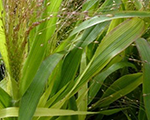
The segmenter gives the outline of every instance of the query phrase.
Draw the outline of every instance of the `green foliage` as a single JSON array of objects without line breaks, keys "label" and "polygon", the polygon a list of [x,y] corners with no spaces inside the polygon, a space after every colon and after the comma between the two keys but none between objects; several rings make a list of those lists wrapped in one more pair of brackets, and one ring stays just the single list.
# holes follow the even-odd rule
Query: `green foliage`
[{"label": "green foliage", "polygon": [[150,4],[149,0],[142,1],[138,0],[85,0],[87,1],[78,0],[0,0],[0,65],[1,67],[0,72],[1,76],[0,87],[0,119],[5,120],[88,120],[92,119],[97,120],[108,120],[113,119],[132,120],[136,119],[141,120],[150,120],[150,107],[149,105],[150,99],[149,95],[150,91],[149,87],[150,55],[149,35],[150,14],[149,10]]}]

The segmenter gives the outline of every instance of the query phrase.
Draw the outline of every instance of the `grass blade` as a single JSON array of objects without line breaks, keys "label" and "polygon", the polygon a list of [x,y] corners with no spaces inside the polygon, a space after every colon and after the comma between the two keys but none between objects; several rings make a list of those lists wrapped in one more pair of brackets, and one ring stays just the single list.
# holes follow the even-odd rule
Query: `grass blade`
[{"label": "grass blade", "polygon": [[49,57],[44,61],[42,63],[35,77],[34,78],[34,79],[30,86],[27,90],[27,91],[23,96],[21,100],[19,114],[19,120],[31,120],[36,109],[38,103],[43,91],[47,80],[49,76],[55,67],[62,58],[64,54],[56,53],[54,54]]},{"label": "grass blade", "polygon": [[70,36],[71,36],[82,31],[83,30],[95,25],[103,22],[108,21],[119,18],[125,18],[140,17],[150,17],[150,12],[147,12],[143,11],[145,12],[140,11],[142,12],[136,11],[127,11],[125,12],[116,12],[108,15],[108,14],[97,16],[94,17],[82,23],[75,29],[73,31]]},{"label": "grass blade", "polygon": [[0,89],[0,108],[3,108],[11,106],[12,102],[12,97],[11,99],[10,95],[8,95],[1,87]]},{"label": "grass blade", "polygon": [[88,80],[93,76],[95,75],[100,71],[109,63],[111,59],[122,51],[127,47],[135,40],[140,37],[140,36],[144,30],[144,26],[143,21],[142,21],[139,19],[133,19],[132,21],[128,20],[124,22],[121,24],[107,35],[102,41],[98,48],[97,48],[96,52],[91,61],[89,64],[89,69],[87,66],[87,70],[84,71],[86,72],[81,80],[80,79],[81,83],[80,84]]},{"label": "grass blade", "polygon": [[84,10],[88,10],[94,6],[97,2],[101,2],[101,0],[93,0],[95,1],[91,0],[87,0],[84,4],[83,6]]},{"label": "grass blade", "polygon": [[[37,108],[37,110],[35,112],[34,116],[37,117],[52,116],[66,116],[75,115],[79,115],[94,114],[98,114],[98,112],[94,112],[80,111],[67,110],[59,109],[42,108],[41,108]],[[18,117],[18,114],[19,108],[15,107],[9,107],[11,108],[0,109],[0,118],[14,117]],[[29,120],[31,119],[27,119],[25,120]]]},{"label": "grass blade", "polygon": [[104,22],[104,23],[99,24],[90,28],[85,31],[80,41],[78,41],[76,45],[75,46],[75,47],[66,57],[63,64],[62,69],[62,73],[61,77],[62,76],[60,80],[62,80],[58,83],[60,83],[59,89],[61,88],[70,81],[74,78],[80,62],[83,49],[96,39],[99,34],[103,31],[106,26],[107,26],[108,22]]},{"label": "grass blade", "polygon": [[141,36],[145,28],[143,21],[140,19],[136,18],[134,19],[128,20],[119,25],[119,26],[107,34],[100,44],[96,51],[94,56],[90,62],[87,66],[83,73],[78,77],[75,84],[69,86],[73,86],[73,88],[69,89],[70,88],[66,89],[70,92],[67,93],[67,97],[63,94],[60,96],[58,97],[62,98],[66,98],[62,100],[64,101],[62,101],[57,103],[53,106],[62,106],[60,105],[64,104],[65,100],[68,99],[78,91],[81,87],[83,85],[95,75],[103,69],[111,60],[114,57],[121,52],[126,48],[135,40]]},{"label": "grass blade", "polygon": [[[31,38],[34,39],[31,46],[29,54],[23,68],[23,74],[22,78],[20,82],[20,94],[23,95],[31,83],[41,63],[44,58],[45,52],[47,48],[48,41],[54,32],[55,31],[55,27],[54,28],[57,19],[51,18],[53,19],[40,24],[40,26],[38,28],[38,33],[37,33],[35,38]],[[52,3],[49,7],[48,5],[44,14],[43,12],[43,17],[49,13],[50,12],[57,12],[59,8],[58,6],[60,5],[61,1],[62,0],[56,0],[58,1],[52,0]],[[51,30],[51,27],[49,26],[54,26],[52,27],[54,30]],[[45,4],[49,3],[48,2],[48,0],[47,0]],[[44,29],[48,27],[50,27],[49,29]],[[48,10],[52,10],[53,11],[48,11]],[[49,31],[51,34],[48,33]],[[49,34],[49,36],[47,35]]]},{"label": "grass blade", "polygon": [[90,90],[89,91],[89,104],[91,102],[96,95],[103,84],[104,80],[111,74],[117,70],[122,68],[125,67],[131,67],[135,68],[136,67],[132,64],[127,62],[118,62],[120,63],[116,63],[114,64],[106,70],[97,75],[92,81]]},{"label": "grass blade", "polygon": [[150,103],[149,105],[150,101],[150,91],[149,87],[150,83],[149,77],[150,79],[150,73],[149,75],[150,69],[150,47],[149,43],[145,40],[141,38],[137,40],[136,43],[138,49],[140,54],[143,61],[143,90],[144,102],[147,115],[148,119],[149,120],[150,120]]},{"label": "grass blade", "polygon": [[107,106],[114,102],[116,100],[131,92],[132,91],[137,87],[143,82],[143,77],[141,73],[135,73],[137,74],[126,75],[120,78],[113,83],[105,92],[102,97],[99,101],[92,105],[92,107],[102,107]]}]

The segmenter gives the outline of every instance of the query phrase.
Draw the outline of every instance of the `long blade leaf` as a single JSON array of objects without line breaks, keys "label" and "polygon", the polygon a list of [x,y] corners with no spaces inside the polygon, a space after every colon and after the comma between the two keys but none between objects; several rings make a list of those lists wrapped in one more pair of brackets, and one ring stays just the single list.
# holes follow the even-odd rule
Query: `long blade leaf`
[{"label": "long blade leaf", "polygon": [[150,101],[150,91],[149,87],[150,83],[150,72],[149,74],[150,70],[150,47],[149,43],[145,40],[141,38],[137,40],[136,43],[138,49],[140,54],[143,61],[143,90],[144,102],[147,115],[148,119],[150,120],[150,103],[149,105]]},{"label": "long blade leaf", "polygon": [[[45,52],[47,48],[48,41],[52,35],[54,33],[56,24],[55,24],[57,20],[57,17],[55,17],[51,19],[50,20],[43,23],[38,27],[38,31],[30,49],[30,51],[24,66],[23,69],[23,75],[20,84],[20,94],[23,95],[31,83],[44,57],[45,53]],[[50,13],[48,12],[56,13],[58,12],[60,4],[62,0],[56,0],[58,1],[52,0],[50,6],[46,6],[47,9],[46,10],[43,14],[43,17],[47,16]],[[50,1],[46,0],[45,3],[46,4]],[[48,29],[45,29],[46,28]],[[43,31],[44,30],[46,31]]]},{"label": "long blade leaf", "polygon": [[120,78],[116,81],[107,89],[102,97],[99,101],[92,105],[92,107],[102,107],[107,106],[116,100],[131,92],[132,91],[137,87],[143,82],[143,78],[141,73],[135,73],[137,74],[126,75]]},{"label": "long blade leaf", "polygon": [[[41,108],[38,108],[35,113],[34,116],[41,116],[39,117],[46,116],[62,116],[75,115],[79,115],[94,114],[98,114],[98,112],[94,112],[80,111],[67,110],[59,109],[42,108]],[[19,108],[15,107],[11,107],[11,108],[0,109],[0,118],[13,117],[18,117],[18,114]],[[27,119],[25,120],[29,120],[31,119]]]},{"label": "long blade leaf", "polygon": [[133,64],[125,62],[118,62],[120,63],[116,63],[114,64],[106,70],[97,75],[92,81],[91,87],[89,91],[89,103],[93,100],[96,95],[103,84],[104,80],[112,73],[115,71],[124,67],[131,67],[135,68],[135,66]]},{"label": "long blade leaf", "polygon": [[103,22],[108,21],[119,18],[125,18],[140,17],[150,17],[150,12],[146,12],[140,11],[141,12],[137,11],[127,11],[125,12],[114,12],[116,13],[102,15],[96,16],[82,23],[75,29],[73,31],[71,34],[71,36],[83,30],[95,25]]},{"label": "long blade leaf", "polygon": [[35,111],[40,98],[45,86],[47,80],[49,76],[58,63],[62,58],[64,54],[56,53],[54,54],[49,57],[44,61],[42,63],[36,75],[35,76],[33,81],[27,90],[27,91],[23,96],[21,100],[19,114],[19,120],[31,120]]}]

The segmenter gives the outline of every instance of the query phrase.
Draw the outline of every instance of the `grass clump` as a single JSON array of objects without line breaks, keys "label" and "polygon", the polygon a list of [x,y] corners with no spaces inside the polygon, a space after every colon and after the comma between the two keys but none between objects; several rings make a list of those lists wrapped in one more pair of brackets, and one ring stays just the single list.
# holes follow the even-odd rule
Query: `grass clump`
[{"label": "grass clump", "polygon": [[0,60],[1,72],[2,74],[0,84],[0,118],[4,120],[63,120],[88,120],[93,119],[97,120],[124,119],[139,119],[150,120],[149,99],[149,69],[150,54],[149,41],[149,1],[113,0],[112,1],[106,0],[84,0],[35,0],[0,0],[0,7],[1,12],[0,17],[0,51],[1,55]]}]

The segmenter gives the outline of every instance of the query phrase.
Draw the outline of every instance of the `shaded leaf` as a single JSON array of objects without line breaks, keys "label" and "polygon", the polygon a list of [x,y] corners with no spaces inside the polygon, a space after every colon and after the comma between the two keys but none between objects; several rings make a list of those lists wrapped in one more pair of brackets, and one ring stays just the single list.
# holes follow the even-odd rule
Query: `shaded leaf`
[{"label": "shaded leaf", "polygon": [[127,62],[118,62],[120,63],[116,63],[111,66],[106,70],[97,75],[92,81],[91,85],[91,89],[89,91],[89,97],[90,95],[89,99],[89,103],[92,101],[100,89],[103,84],[104,80],[111,74],[117,70],[122,68],[125,67],[131,67],[135,68],[136,67],[132,64]]},{"label": "shaded leaf", "polygon": [[138,73],[134,74],[126,75],[120,78],[113,83],[104,93],[102,97],[99,101],[92,105],[92,107],[102,107],[110,105],[112,103],[118,99],[129,93],[139,86],[143,81],[143,77],[141,73]]}]

